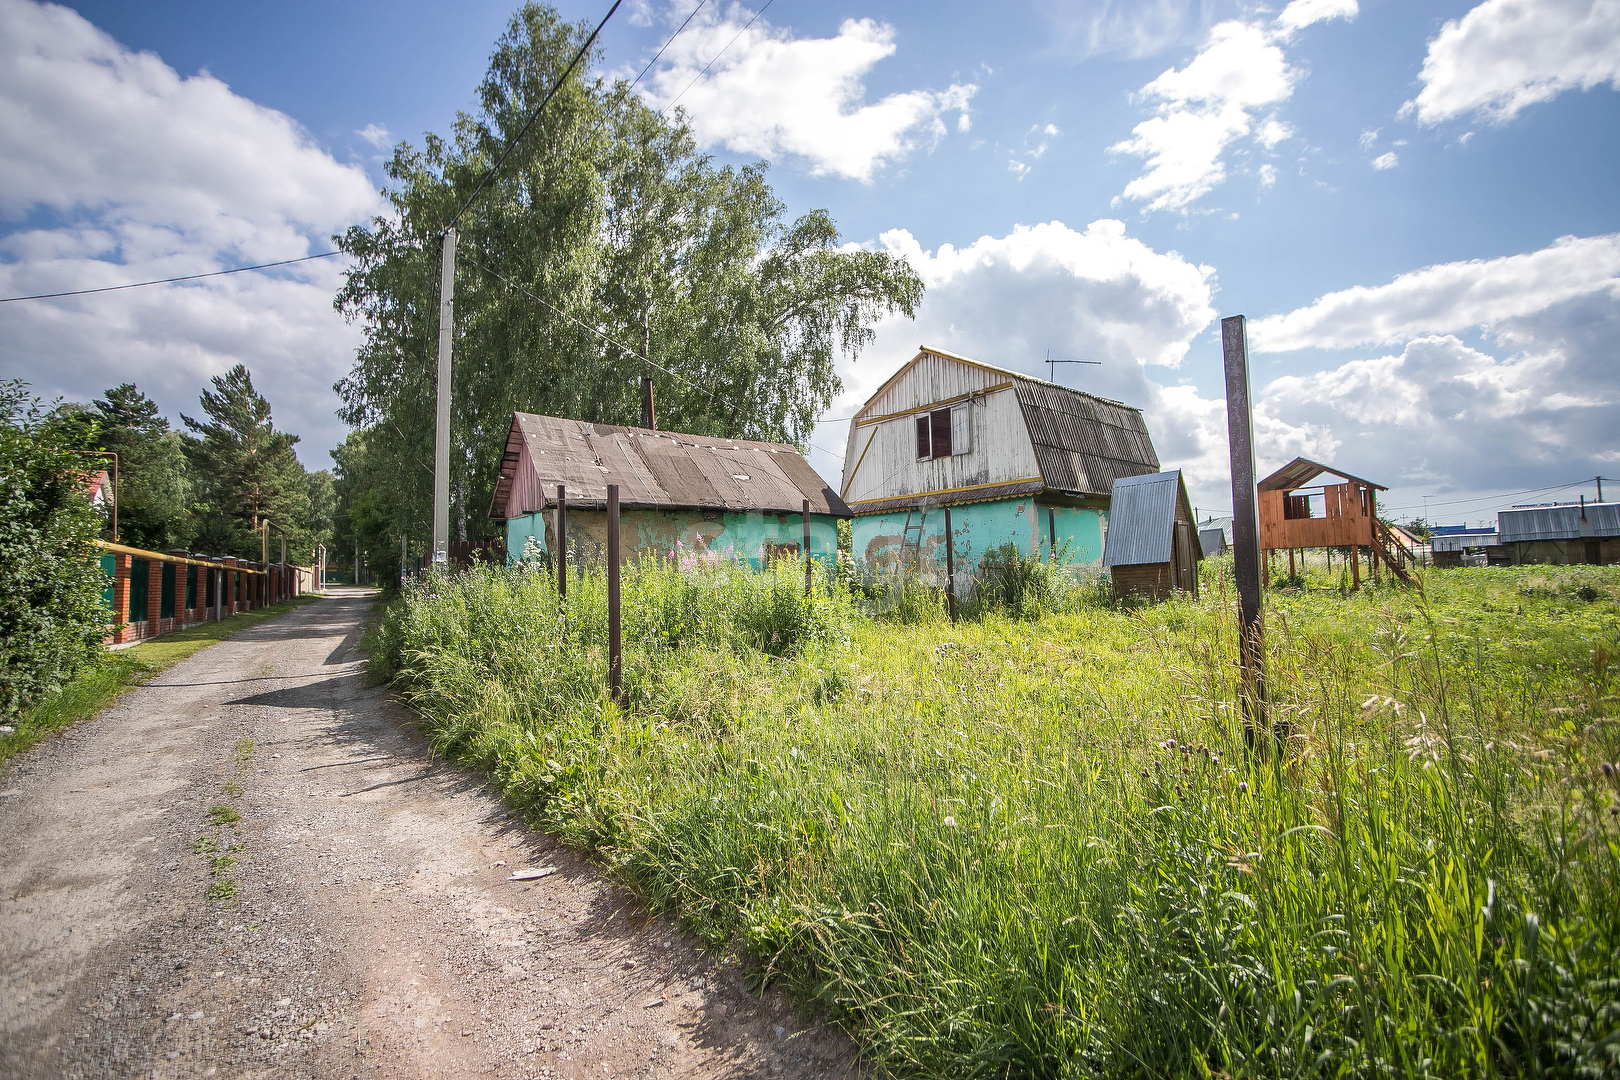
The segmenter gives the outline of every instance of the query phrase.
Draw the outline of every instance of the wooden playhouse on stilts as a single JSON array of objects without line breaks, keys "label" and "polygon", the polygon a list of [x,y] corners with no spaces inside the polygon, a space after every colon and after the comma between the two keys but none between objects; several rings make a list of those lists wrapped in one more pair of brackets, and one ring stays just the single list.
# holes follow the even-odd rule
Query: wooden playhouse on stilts
[{"label": "wooden playhouse on stilts", "polygon": [[[1413,550],[1377,516],[1376,493],[1388,488],[1319,462],[1298,457],[1258,483],[1260,543],[1268,573],[1273,551],[1288,550],[1291,577],[1296,574],[1295,550],[1347,548],[1353,586],[1359,588],[1361,581],[1361,557],[1365,552],[1370,575],[1377,581],[1382,566],[1404,582],[1410,582],[1410,568],[1417,562]],[[1338,479],[1341,483],[1317,483],[1325,476]]]}]

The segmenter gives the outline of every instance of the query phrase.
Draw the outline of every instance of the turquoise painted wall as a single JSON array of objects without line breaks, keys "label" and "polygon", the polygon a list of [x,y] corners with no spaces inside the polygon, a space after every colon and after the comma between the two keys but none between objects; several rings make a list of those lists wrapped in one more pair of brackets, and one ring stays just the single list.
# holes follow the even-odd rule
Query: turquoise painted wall
[{"label": "turquoise painted wall", "polygon": [[[950,507],[957,568],[971,571],[988,551],[1011,541],[1022,554],[1050,555],[1048,507],[1035,503],[1031,497],[1014,498]],[[1096,564],[1102,559],[1106,511],[1052,506],[1059,552],[1070,565]],[[892,567],[897,559],[908,515],[901,511],[857,516],[853,523],[853,554],[858,561],[874,567]],[[922,526],[919,551],[923,560],[945,565],[944,507],[931,507],[921,516]],[[914,511],[910,521],[916,525],[920,512]],[[906,543],[917,540],[915,532]]]},{"label": "turquoise painted wall", "polygon": [[[795,558],[802,539],[802,519],[798,513],[707,513],[696,511],[626,510],[620,514],[621,542],[627,552],[655,552],[666,557],[672,549],[678,553],[718,552],[722,557],[735,557],[756,567],[772,545],[792,546]],[[606,547],[606,512],[570,510],[568,514],[569,549],[574,558],[589,561],[604,558]],[[512,518],[507,520],[507,557],[509,565],[521,558],[527,538],[534,535],[549,558],[550,544],[548,532],[555,520],[550,512]],[[837,548],[837,519],[827,515],[811,515],[810,556],[820,562],[834,561]]]}]

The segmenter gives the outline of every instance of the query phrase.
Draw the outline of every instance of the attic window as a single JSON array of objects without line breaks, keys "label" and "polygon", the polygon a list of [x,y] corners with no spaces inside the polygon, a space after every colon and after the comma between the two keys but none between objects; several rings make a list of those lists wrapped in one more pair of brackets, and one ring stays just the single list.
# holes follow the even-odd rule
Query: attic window
[{"label": "attic window", "polygon": [[969,452],[971,444],[969,425],[971,413],[968,408],[944,408],[918,414],[915,420],[918,460],[931,460]]}]

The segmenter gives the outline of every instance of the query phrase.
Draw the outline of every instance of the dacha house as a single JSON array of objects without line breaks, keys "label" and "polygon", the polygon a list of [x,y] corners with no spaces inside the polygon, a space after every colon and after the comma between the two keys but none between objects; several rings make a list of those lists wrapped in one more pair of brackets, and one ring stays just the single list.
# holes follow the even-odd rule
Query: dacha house
[{"label": "dacha house", "polygon": [[514,563],[536,547],[550,561],[556,550],[558,496],[565,502],[568,558],[581,565],[603,559],[606,549],[608,485],[619,486],[622,543],[626,552],[699,554],[733,558],[757,567],[781,556],[800,560],[803,543],[803,512],[808,504],[811,559],[831,564],[837,556],[837,520],[851,516],[845,504],[794,448],[786,444],[715,438],[652,429],[609,425],[520,412],[514,414],[490,511],[492,517],[505,521],[507,561]]},{"label": "dacha house", "polygon": [[1159,471],[1159,463],[1140,409],[925,345],[856,412],[851,422],[840,494],[853,512],[854,558],[876,568],[943,566],[946,558],[945,521],[949,509],[956,566],[971,569],[988,553],[1011,543],[1020,553],[1093,565],[1104,553],[1111,493],[1116,479]]}]

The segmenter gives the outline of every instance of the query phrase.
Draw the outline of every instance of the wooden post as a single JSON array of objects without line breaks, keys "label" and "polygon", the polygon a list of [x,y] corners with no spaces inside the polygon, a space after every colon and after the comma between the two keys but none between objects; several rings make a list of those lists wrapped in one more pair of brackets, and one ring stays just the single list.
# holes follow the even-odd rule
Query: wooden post
[{"label": "wooden post", "polygon": [[1360,586],[1360,545],[1353,543],[1350,547],[1350,562],[1352,573],[1352,586],[1353,590],[1358,590]]},{"label": "wooden post", "polygon": [[957,601],[955,593],[954,546],[954,536],[952,527],[950,506],[944,508],[945,519],[944,524],[946,540],[947,584],[947,598],[949,619],[954,623],[957,619]]},{"label": "wooden post", "polygon": [[555,557],[559,602],[566,601],[566,581],[567,525],[565,484],[557,483],[555,534],[556,546]]},{"label": "wooden post", "polygon": [[1247,348],[1244,316],[1238,315],[1221,320],[1234,514],[1234,568],[1239,601],[1240,654],[1242,669],[1242,700],[1246,727],[1252,743],[1255,731],[1265,728],[1267,692],[1265,681],[1260,549],[1252,435],[1252,413],[1247,366]]},{"label": "wooden post", "polygon": [[1295,556],[1295,552],[1293,548],[1289,548],[1289,575],[1291,580],[1297,576]]},{"label": "wooden post", "polygon": [[802,500],[802,548],[804,560],[805,578],[804,587],[807,598],[811,593],[812,587],[812,565],[810,548],[811,542],[811,532],[809,502],[807,498]]},{"label": "wooden post", "polygon": [[1380,565],[1381,559],[1379,553],[1382,547],[1381,541],[1378,535],[1378,522],[1376,516],[1376,494],[1373,489],[1367,488],[1367,506],[1369,522],[1369,559],[1372,578],[1375,584],[1380,580]]},{"label": "wooden post", "polygon": [[607,571],[609,631],[609,679],[611,696],[615,702],[621,702],[622,676],[621,633],[621,604],[619,562],[620,554],[620,517],[618,484],[610,484],[607,488]]}]

